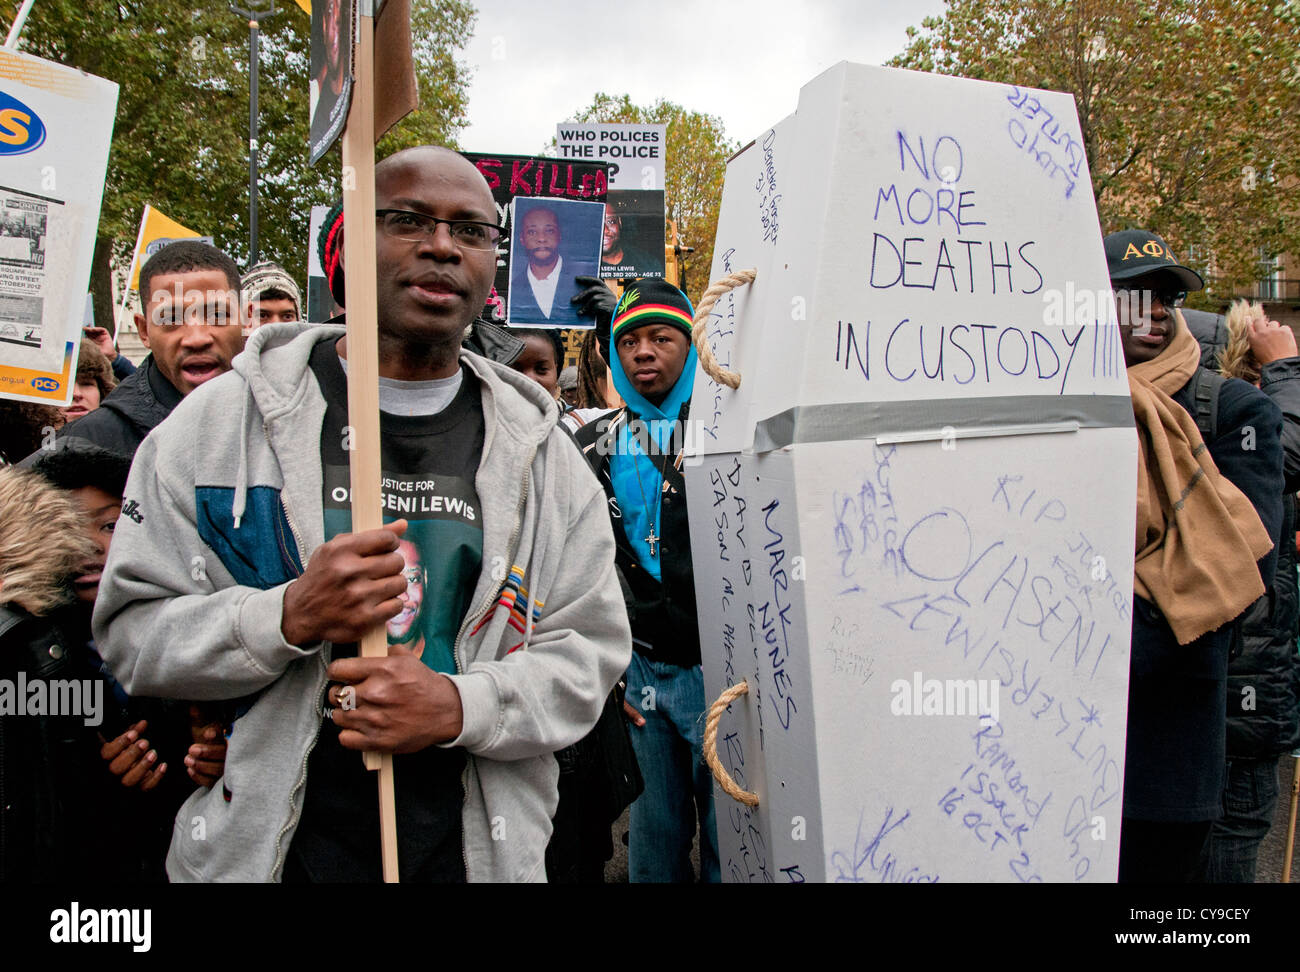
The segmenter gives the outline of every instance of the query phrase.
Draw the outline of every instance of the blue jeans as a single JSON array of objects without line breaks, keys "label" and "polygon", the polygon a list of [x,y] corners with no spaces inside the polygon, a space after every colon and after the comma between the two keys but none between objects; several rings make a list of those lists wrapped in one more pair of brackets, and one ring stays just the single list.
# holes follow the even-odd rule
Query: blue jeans
[{"label": "blue jeans", "polygon": [[646,719],[645,726],[628,726],[633,747],[646,787],[630,808],[629,875],[630,883],[691,883],[696,879],[689,856],[698,820],[700,837],[701,882],[716,883],[720,880],[711,774],[701,755],[705,710],[702,670],[699,665],[689,668],[647,660],[634,650],[627,674],[627,699]]},{"label": "blue jeans", "polygon": [[1213,883],[1255,883],[1258,848],[1270,829],[1279,790],[1278,757],[1265,759],[1228,759],[1223,797],[1223,816],[1213,824],[1209,845],[1209,862],[1207,880]]}]

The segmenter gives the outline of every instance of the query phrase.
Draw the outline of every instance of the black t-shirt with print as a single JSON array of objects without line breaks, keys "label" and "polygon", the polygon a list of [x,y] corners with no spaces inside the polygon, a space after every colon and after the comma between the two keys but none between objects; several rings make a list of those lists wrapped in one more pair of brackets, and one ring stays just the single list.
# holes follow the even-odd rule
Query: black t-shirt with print
[{"label": "black t-shirt with print", "polygon": [[[481,569],[482,527],[474,481],[483,448],[485,428],[478,382],[462,369],[460,390],[446,408],[433,415],[403,416],[380,412],[384,522],[405,518],[409,525],[400,549],[406,561],[408,588],[403,612],[388,623],[389,643],[402,643],[436,671],[455,673],[453,642],[467,611]],[[363,768],[361,753],[340,746],[337,727],[325,720],[309,760],[303,810],[286,863],[285,880],[342,881],[380,880],[381,868],[376,775]],[[403,882],[453,882],[465,880],[461,827],[465,751],[435,747],[394,757],[400,876]],[[327,403],[320,444],[323,466],[323,500],[326,540],[350,528],[346,378],[332,340],[318,344],[309,361]],[[355,656],[356,644],[335,644],[332,657]]]}]

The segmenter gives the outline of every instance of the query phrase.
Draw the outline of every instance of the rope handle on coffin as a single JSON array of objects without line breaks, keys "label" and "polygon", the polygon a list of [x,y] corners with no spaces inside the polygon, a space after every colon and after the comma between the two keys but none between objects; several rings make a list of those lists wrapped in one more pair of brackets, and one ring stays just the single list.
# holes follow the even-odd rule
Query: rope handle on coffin
[{"label": "rope handle on coffin", "polygon": [[702,296],[697,307],[692,327],[692,339],[701,367],[713,380],[734,390],[738,388],[742,376],[719,365],[708,343],[706,334],[707,322],[713,307],[722,296],[739,286],[753,283],[757,275],[755,269],[744,269],[729,274],[709,286]]},{"label": "rope handle on coffin", "polygon": [[[759,798],[757,794],[741,788],[722,765],[717,755],[716,746],[719,721],[723,713],[733,700],[749,693],[747,681],[743,680],[724,691],[714,703],[709,707],[703,742],[704,755],[714,777],[728,795],[737,801],[751,807],[759,805]],[[747,272],[752,275],[753,271],[741,271]]]}]

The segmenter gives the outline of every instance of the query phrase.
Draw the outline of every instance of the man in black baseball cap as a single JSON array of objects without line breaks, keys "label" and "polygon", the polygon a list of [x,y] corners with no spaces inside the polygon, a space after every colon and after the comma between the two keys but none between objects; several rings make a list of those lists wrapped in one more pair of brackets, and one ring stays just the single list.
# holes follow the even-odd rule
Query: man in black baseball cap
[{"label": "man in black baseball cap", "polygon": [[1272,585],[1281,526],[1281,411],[1266,396],[1243,381],[1223,379],[1200,368],[1200,349],[1177,308],[1187,290],[1204,286],[1199,275],[1179,263],[1163,239],[1148,231],[1128,230],[1106,237],[1104,244],[1118,315],[1139,444],[1132,631],[1119,868],[1120,883],[1183,883],[1204,881],[1211,823],[1220,816],[1224,771],[1227,665],[1242,614]]},{"label": "man in black baseball cap", "polygon": [[1143,230],[1126,230],[1106,236],[1104,244],[1109,273],[1116,300],[1126,364],[1152,360],[1165,350],[1174,333],[1174,312],[1189,291],[1201,290],[1205,285],[1199,274],[1178,262],[1166,242],[1156,234]]},{"label": "man in black baseball cap", "polygon": [[1144,230],[1130,229],[1111,234],[1105,238],[1104,244],[1111,280],[1118,282],[1151,275],[1159,271],[1172,275],[1180,282],[1184,291],[1195,291],[1203,288],[1204,282],[1198,273],[1178,263],[1172,251],[1164,240],[1156,234]]}]

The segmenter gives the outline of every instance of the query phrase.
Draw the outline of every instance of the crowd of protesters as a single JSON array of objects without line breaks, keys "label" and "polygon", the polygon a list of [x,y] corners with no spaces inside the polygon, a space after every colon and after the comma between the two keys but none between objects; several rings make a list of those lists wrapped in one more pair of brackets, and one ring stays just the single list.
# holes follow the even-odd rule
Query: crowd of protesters
[{"label": "crowd of protesters", "polygon": [[[303,324],[299,287],[278,265],[261,263],[244,275],[226,253],[194,239],[163,246],[142,267],[136,328],[150,354],[134,369],[105,330],[88,327],[68,408],[5,403],[0,474],[0,678],[72,679],[103,702],[96,717],[0,715],[0,868],[4,880],[348,881],[380,878],[378,807],[359,750],[394,752],[401,880],[600,882],[627,808],[629,878],[636,883],[719,880],[712,782],[701,753],[705,704],[681,453],[696,368],[690,300],[665,280],[626,281],[620,296],[595,277],[575,278],[573,307],[589,325],[576,367],[566,368],[558,331],[500,328],[482,319],[496,273],[497,213],[483,176],[455,151],[427,146],[391,155],[375,168],[380,420],[385,526],[351,531],[346,323]],[[1105,238],[1140,447],[1132,641],[1119,880],[1133,882],[1251,882],[1278,796],[1278,757],[1300,743],[1296,492],[1300,487],[1300,356],[1293,333],[1242,301],[1223,317],[1180,310],[1183,297],[1204,284],[1154,232],[1127,230]],[[342,205],[328,214],[318,252],[335,302],[345,308]],[[362,632],[385,625],[389,657],[359,657]]]}]

